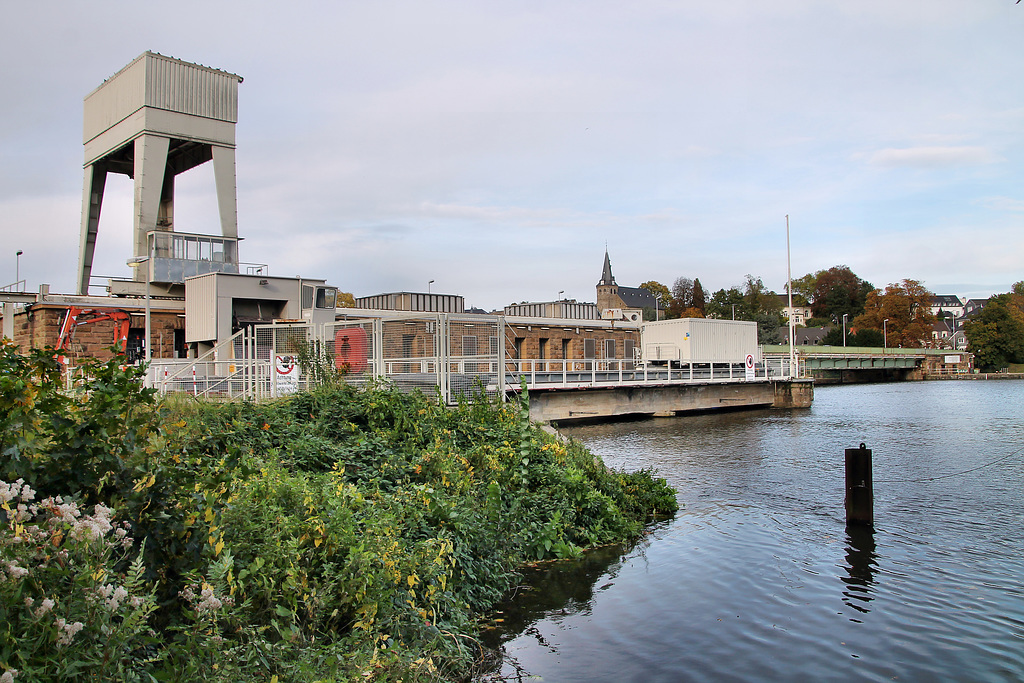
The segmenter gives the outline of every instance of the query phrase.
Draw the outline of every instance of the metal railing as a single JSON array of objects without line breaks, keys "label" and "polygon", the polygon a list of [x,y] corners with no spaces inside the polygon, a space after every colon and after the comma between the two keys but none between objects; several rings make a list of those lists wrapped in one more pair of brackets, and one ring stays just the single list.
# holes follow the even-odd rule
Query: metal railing
[{"label": "metal railing", "polygon": [[507,385],[516,386],[525,378],[529,388],[580,388],[619,385],[642,385],[676,383],[718,383],[755,381],[764,382],[788,377],[788,359],[771,359],[755,365],[749,374],[745,363],[699,362],[658,364],[619,359],[510,359],[505,361]]},{"label": "metal railing", "polygon": [[196,396],[259,399],[279,396],[308,388],[328,372],[343,371],[346,381],[357,385],[383,379],[402,391],[437,392],[446,403],[455,403],[460,395],[503,396],[525,379],[529,388],[575,388],[686,383],[767,382],[801,375],[790,371],[788,356],[768,356],[748,368],[743,362],[644,362],[638,358],[508,359],[502,318],[428,313],[415,316],[360,318],[319,325],[303,322],[260,325],[244,329],[197,359],[153,360],[146,381],[162,393],[183,392]]}]

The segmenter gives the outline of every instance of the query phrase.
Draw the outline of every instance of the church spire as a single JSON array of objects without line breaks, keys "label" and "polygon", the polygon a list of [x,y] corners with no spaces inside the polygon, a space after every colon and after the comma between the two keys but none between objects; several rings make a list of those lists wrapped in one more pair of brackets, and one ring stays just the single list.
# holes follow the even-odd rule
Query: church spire
[{"label": "church spire", "polygon": [[612,273],[609,255],[606,247],[602,277],[597,286],[614,286],[616,283]]}]

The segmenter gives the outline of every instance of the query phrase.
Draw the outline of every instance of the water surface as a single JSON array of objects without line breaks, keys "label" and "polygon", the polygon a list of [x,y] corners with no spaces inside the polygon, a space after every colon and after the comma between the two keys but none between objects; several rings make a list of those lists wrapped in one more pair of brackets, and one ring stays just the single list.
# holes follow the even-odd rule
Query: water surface
[{"label": "water surface", "polygon": [[[682,510],[671,520],[654,525],[635,548],[595,552],[580,562],[546,567],[527,581],[501,615],[504,627],[488,637],[505,652],[504,664],[490,679],[550,681],[1024,681],[1024,523],[1024,382],[966,381],[819,387],[810,410],[742,412],[564,428],[563,432],[584,442],[610,465],[630,469],[654,467],[677,488]],[[863,443],[874,452],[875,526],[873,531],[845,525],[843,451]]]}]

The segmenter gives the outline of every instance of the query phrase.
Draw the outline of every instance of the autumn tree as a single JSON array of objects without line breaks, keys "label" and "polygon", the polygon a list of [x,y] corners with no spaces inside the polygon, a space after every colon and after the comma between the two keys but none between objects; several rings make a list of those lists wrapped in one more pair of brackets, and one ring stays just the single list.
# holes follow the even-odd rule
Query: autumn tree
[{"label": "autumn tree", "polygon": [[671,290],[672,295],[670,304],[668,308],[668,317],[677,318],[681,317],[683,312],[692,306],[694,280],[684,277],[680,277],[675,280]]},{"label": "autumn tree", "polygon": [[648,281],[641,284],[640,288],[645,289],[650,292],[660,303],[656,305],[661,312],[659,315],[658,310],[650,309],[652,310],[644,309],[644,315],[645,320],[663,319],[667,317],[667,312],[666,308],[670,305],[672,297],[670,290],[666,285],[656,281]]},{"label": "autumn tree", "polygon": [[856,317],[851,326],[859,330],[866,328],[884,331],[888,346],[920,347],[923,341],[931,338],[931,326],[935,319],[930,310],[930,305],[933,294],[918,281],[911,279],[905,279],[898,283],[889,284],[884,291],[876,288],[867,294],[864,313]]},{"label": "autumn tree", "polygon": [[989,369],[1000,369],[1012,363],[1024,363],[1024,281],[1015,284],[1011,292],[992,297],[978,314],[964,323],[964,332],[968,340],[968,348],[975,356],[977,367]]}]

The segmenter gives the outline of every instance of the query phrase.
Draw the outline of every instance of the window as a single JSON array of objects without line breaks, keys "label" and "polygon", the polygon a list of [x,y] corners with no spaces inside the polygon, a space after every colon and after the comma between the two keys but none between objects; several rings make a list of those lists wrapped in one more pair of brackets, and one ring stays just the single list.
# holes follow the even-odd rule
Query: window
[{"label": "window", "polygon": [[316,308],[321,309],[332,309],[336,308],[337,290],[329,287],[318,287],[316,290]]},{"label": "window", "polygon": [[462,336],[462,352],[464,356],[475,356],[478,352],[478,340],[476,336]]},{"label": "window", "polygon": [[614,339],[605,339],[604,342],[604,359],[612,359],[616,358],[616,343]]}]

